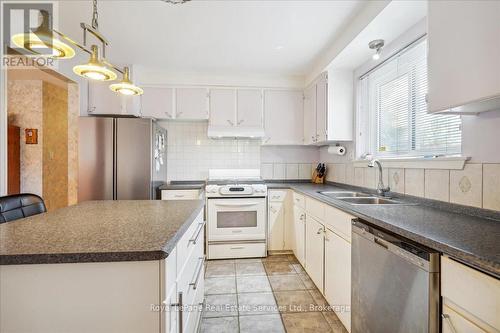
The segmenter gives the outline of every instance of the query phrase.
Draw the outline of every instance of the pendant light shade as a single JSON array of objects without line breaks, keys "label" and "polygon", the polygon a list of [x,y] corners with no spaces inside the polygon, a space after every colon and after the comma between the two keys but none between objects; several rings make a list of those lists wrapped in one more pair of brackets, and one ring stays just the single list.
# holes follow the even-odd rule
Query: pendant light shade
[{"label": "pendant light shade", "polygon": [[54,34],[49,30],[49,15],[47,11],[43,10],[40,13],[43,21],[36,31],[28,33],[22,33],[16,34],[11,37],[11,40],[17,47],[22,48],[38,56],[43,56],[61,59],[68,59],[74,57],[75,51],[68,45],[60,40],[55,38]]},{"label": "pendant light shade", "polygon": [[117,77],[116,73],[110,69],[98,59],[98,49],[96,45],[92,45],[91,50],[91,54],[88,64],[78,65],[73,68],[73,70],[77,75],[94,80],[103,81],[111,81],[116,79]]},{"label": "pendant light shade", "polygon": [[109,85],[112,91],[120,93],[124,95],[142,95],[143,93],[143,89],[134,85],[130,80],[129,77],[129,69],[130,68],[126,67],[124,69],[123,78],[121,82]]}]

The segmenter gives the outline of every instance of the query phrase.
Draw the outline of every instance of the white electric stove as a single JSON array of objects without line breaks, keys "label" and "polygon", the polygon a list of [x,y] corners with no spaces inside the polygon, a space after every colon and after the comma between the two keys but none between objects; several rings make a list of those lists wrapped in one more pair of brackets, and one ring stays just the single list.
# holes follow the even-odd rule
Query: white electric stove
[{"label": "white electric stove", "polygon": [[260,177],[260,169],[214,169],[209,171],[209,178],[206,186],[207,208],[207,252],[208,259],[263,257],[267,256],[266,240],[267,220],[266,207],[267,187]]}]

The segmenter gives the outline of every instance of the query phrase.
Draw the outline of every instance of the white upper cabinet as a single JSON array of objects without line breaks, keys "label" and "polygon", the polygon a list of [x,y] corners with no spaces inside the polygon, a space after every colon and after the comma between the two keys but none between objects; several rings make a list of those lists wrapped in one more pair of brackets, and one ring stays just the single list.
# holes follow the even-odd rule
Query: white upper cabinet
[{"label": "white upper cabinet", "polygon": [[208,136],[211,137],[261,137],[264,135],[263,124],[263,98],[261,89],[214,88],[210,90],[209,96],[210,104]]},{"label": "white upper cabinet", "polygon": [[304,144],[314,144],[316,141],[316,89],[316,85],[314,84],[307,88],[304,92],[304,115],[303,128]]},{"label": "white upper cabinet", "polygon": [[246,127],[250,127],[263,128],[263,98],[261,89],[237,89],[237,126]]},{"label": "white upper cabinet", "polygon": [[140,115],[140,96],[125,96],[114,92],[109,89],[109,83],[105,82],[88,82],[88,100],[87,111],[89,115],[97,114],[136,115]]},{"label": "white upper cabinet", "polygon": [[158,119],[170,119],[174,118],[174,89],[170,88],[144,87],[144,93],[141,97],[141,115],[144,117],[148,117]]},{"label": "white upper cabinet", "polygon": [[175,95],[176,119],[193,120],[201,120],[208,119],[208,111],[209,107],[208,100],[208,88],[175,88]]},{"label": "white upper cabinet", "polygon": [[301,91],[277,90],[265,90],[264,95],[265,133],[263,144],[272,145],[303,145],[303,122],[304,118],[303,111],[303,94]]},{"label": "white upper cabinet", "polygon": [[225,127],[232,127],[236,125],[236,89],[226,89],[218,88],[216,89],[210,89],[209,99],[210,101],[210,113],[209,122],[210,126]]},{"label": "white upper cabinet", "polygon": [[326,78],[321,78],[316,84],[316,142],[323,142],[327,140],[327,119],[328,105],[327,101],[328,97],[328,83]]},{"label": "white upper cabinet", "polygon": [[430,112],[438,112],[442,111],[455,112],[476,113],[500,108],[500,1],[428,1],[428,108]]}]

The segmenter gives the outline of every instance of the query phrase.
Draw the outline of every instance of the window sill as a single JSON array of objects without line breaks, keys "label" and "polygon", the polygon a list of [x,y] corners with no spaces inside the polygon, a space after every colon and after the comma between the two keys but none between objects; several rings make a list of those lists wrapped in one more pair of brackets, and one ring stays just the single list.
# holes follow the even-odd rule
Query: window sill
[{"label": "window sill", "polygon": [[[402,168],[425,169],[442,169],[461,170],[464,168],[466,161],[470,159],[470,157],[456,156],[451,156],[449,157],[426,158],[418,157],[384,158],[378,158],[384,168]],[[367,167],[370,160],[355,160],[353,163],[355,167]]]}]

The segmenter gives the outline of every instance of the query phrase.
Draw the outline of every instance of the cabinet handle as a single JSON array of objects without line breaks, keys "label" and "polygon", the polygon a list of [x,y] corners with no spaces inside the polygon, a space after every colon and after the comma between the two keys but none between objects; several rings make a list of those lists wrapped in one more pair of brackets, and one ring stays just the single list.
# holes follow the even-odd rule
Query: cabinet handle
[{"label": "cabinet handle", "polygon": [[178,309],[178,324],[179,328],[178,332],[181,333],[183,332],[183,318],[182,314],[183,310],[183,294],[184,293],[180,292],[178,294],[178,302],[176,303],[170,304],[171,307],[177,307]]},{"label": "cabinet handle", "polygon": [[234,126],[234,125],[233,121],[229,120],[226,121],[232,126]]},{"label": "cabinet handle", "polygon": [[321,229],[318,229],[317,233],[318,235],[322,233],[323,233],[323,228],[319,228]]},{"label": "cabinet handle", "polygon": [[244,247],[240,246],[238,247],[231,247],[229,248],[233,250],[240,249],[244,249]]},{"label": "cabinet handle", "polygon": [[268,137],[265,141],[264,143],[268,143],[271,139],[271,137]]},{"label": "cabinet handle", "polygon": [[197,241],[199,236],[201,233],[206,222],[204,221],[200,223],[199,224],[198,230],[196,230],[191,239],[189,239],[188,243],[191,242],[194,244],[192,245],[196,244]]},{"label": "cabinet handle", "polygon": [[192,286],[193,290],[196,290],[199,279],[203,270],[204,265],[205,261],[205,257],[203,256],[198,258],[200,263],[198,268],[195,274],[195,277],[194,280],[188,285]]},{"label": "cabinet handle", "polygon": [[237,122],[237,125],[241,125],[244,121],[244,119],[240,120]]},{"label": "cabinet handle", "polygon": [[96,109],[96,107],[89,107],[88,109],[88,113],[93,113]]},{"label": "cabinet handle", "polygon": [[451,320],[450,316],[447,314],[443,314],[441,315],[444,320],[445,320],[449,327],[452,333],[457,333],[457,332],[452,323]]},{"label": "cabinet handle", "polygon": [[304,220],[305,216],[304,214],[301,214],[299,219],[302,221]]},{"label": "cabinet handle", "polygon": [[276,210],[275,209],[271,207],[270,209],[272,213],[276,213]]},{"label": "cabinet handle", "polygon": [[177,194],[175,195],[174,196],[174,197],[179,198],[183,198],[186,196],[182,194]]}]

